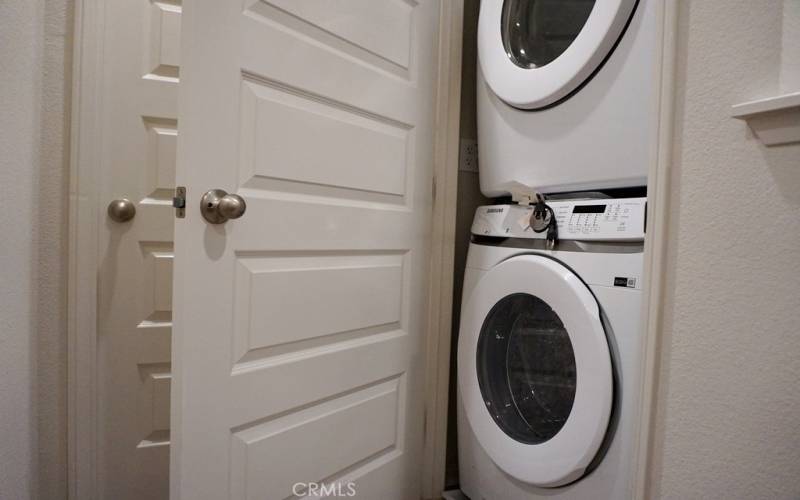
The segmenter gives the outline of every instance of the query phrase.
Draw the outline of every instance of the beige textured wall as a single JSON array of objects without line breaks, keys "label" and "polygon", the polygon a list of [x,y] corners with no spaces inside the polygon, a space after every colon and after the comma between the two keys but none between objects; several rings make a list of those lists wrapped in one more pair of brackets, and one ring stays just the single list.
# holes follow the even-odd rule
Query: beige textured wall
[{"label": "beige textured wall", "polygon": [[782,45],[783,49],[782,51],[780,77],[780,89],[787,92],[800,90],[800,0],[783,0]]},{"label": "beige textured wall", "polygon": [[68,163],[67,131],[70,88],[72,8],[70,0],[2,0],[0,4],[0,194],[4,203],[0,215],[0,417],[0,499],[66,498],[66,243]]},{"label": "beige textured wall", "polygon": [[651,498],[688,499],[800,498],[800,145],[766,148],[755,139],[745,123],[730,118],[730,105],[775,94],[781,85],[781,62],[800,61],[800,46],[782,46],[784,26],[798,25],[784,18],[784,0],[682,0],[679,5],[679,34],[674,159],[671,177],[669,256],[658,416]]}]

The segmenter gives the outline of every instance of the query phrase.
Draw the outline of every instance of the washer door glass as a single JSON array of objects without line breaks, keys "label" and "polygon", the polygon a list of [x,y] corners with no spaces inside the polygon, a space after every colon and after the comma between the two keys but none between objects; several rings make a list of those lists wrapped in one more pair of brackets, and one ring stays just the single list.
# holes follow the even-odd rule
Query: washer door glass
[{"label": "washer door glass", "polygon": [[502,37],[504,46],[508,55],[517,66],[527,69],[542,67],[560,56],[572,43],[584,26],[595,4],[595,0],[504,0],[502,22]]},{"label": "washer door glass", "polygon": [[480,388],[487,409],[497,424],[507,435],[520,442],[528,444],[540,444],[554,437],[563,427],[572,409],[576,388],[576,362],[569,336],[560,318],[549,305],[537,297],[523,292],[503,297],[492,309],[483,324],[478,341],[476,366]]},{"label": "washer door glass", "polygon": [[[502,471],[524,483],[544,487],[563,486],[581,477],[600,449],[608,429],[614,395],[612,360],[599,305],[591,290],[566,266],[546,256],[519,253],[484,270],[467,268],[467,272],[479,273],[463,305],[458,343],[457,378],[465,417],[479,445]],[[473,244],[469,250],[487,258],[502,250]]]},{"label": "washer door glass", "polygon": [[589,79],[614,49],[635,9],[637,0],[481,0],[478,28],[478,55],[480,74],[493,92],[505,103],[521,109],[542,109],[559,103]]}]

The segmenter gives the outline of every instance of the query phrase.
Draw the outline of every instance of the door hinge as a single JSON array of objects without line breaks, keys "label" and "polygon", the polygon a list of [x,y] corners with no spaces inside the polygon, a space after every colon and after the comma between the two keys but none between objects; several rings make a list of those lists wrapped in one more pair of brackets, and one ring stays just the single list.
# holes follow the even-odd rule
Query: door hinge
[{"label": "door hinge", "polygon": [[175,214],[176,218],[185,218],[186,196],[186,187],[178,186],[175,190],[175,195],[172,201],[172,205],[175,209]]}]

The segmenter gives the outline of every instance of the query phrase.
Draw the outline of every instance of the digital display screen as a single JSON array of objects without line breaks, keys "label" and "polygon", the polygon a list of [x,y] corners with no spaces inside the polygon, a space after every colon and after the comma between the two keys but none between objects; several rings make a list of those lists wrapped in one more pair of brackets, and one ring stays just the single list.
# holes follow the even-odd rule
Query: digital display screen
[{"label": "digital display screen", "polygon": [[591,214],[604,213],[607,205],[580,205],[578,206],[574,206],[572,214]]}]

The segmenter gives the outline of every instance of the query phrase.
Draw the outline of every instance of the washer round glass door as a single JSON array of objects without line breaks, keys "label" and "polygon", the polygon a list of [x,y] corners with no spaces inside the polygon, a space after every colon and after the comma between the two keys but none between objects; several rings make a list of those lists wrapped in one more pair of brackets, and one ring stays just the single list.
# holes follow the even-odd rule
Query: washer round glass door
[{"label": "washer round glass door", "polygon": [[547,257],[527,254],[513,257],[490,269],[478,282],[463,308],[458,351],[458,381],[467,418],[481,446],[502,470],[521,481],[543,487],[561,486],[580,478],[599,450],[608,427],[613,399],[613,383],[611,357],[597,302],[585,284],[565,266]]},{"label": "washer round glass door", "polygon": [[537,109],[549,106],[567,96],[588,79],[613,49],[635,8],[637,0],[482,0],[480,12],[478,34],[479,62],[485,79],[496,95],[512,106],[525,109]]}]

